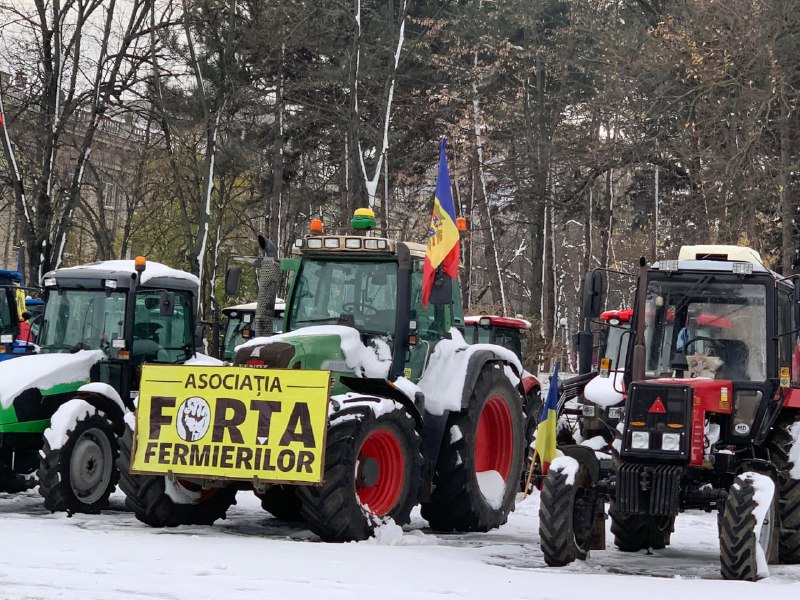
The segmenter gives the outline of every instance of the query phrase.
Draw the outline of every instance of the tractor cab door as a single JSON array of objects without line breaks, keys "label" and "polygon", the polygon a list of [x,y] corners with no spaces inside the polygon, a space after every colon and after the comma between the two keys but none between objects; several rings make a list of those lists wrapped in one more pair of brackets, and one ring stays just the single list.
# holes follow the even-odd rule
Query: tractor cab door
[{"label": "tractor cab door", "polygon": [[[175,364],[183,363],[192,356],[194,347],[192,313],[192,295],[188,292],[177,291],[169,292],[162,290],[142,290],[137,292],[134,309],[133,342],[131,354],[132,364],[139,364],[149,362]],[[167,311],[164,306],[164,293],[170,294],[172,309]]]}]

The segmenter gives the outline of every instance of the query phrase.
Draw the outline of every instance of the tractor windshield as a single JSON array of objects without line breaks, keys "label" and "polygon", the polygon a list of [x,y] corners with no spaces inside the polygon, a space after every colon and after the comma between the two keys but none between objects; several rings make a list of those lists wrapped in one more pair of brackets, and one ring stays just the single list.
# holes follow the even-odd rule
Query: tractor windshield
[{"label": "tractor windshield", "polygon": [[308,326],[329,324],[351,326],[366,334],[390,336],[394,333],[397,301],[397,263],[391,262],[304,260],[297,275],[287,324],[289,331]]},{"label": "tractor windshield", "polygon": [[62,289],[56,293],[52,293],[45,308],[40,339],[43,352],[68,352],[83,349],[101,349],[109,353],[114,339],[123,338],[125,306],[125,294],[121,292],[108,293],[104,290]]},{"label": "tractor windshield", "polygon": [[649,281],[645,313],[646,369],[649,376],[661,377],[668,376],[702,377],[743,381],[764,381],[766,377],[766,342],[767,338],[766,289],[763,285],[754,283],[717,281],[713,275],[699,275],[693,278],[682,276],[663,281]]}]

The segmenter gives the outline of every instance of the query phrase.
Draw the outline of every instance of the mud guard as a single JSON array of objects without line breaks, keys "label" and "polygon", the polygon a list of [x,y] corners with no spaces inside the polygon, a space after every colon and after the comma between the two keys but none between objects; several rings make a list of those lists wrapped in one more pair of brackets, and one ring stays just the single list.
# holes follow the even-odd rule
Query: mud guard
[{"label": "mud guard", "polygon": [[475,352],[470,356],[465,379],[462,391],[461,410],[466,409],[469,404],[469,400],[482,370],[485,365],[491,363],[501,363],[510,367],[520,381],[516,388],[524,399],[525,391],[522,382],[522,374],[518,372],[515,366],[506,362],[502,357],[489,350],[480,350]]},{"label": "mud guard", "polygon": [[407,409],[414,419],[417,426],[418,431],[422,432],[422,411],[424,408],[424,396],[421,392],[417,394],[413,401],[403,392],[389,381],[385,379],[377,378],[361,378],[346,376],[340,376],[340,382],[355,392],[371,396],[375,396],[392,399],[400,403]]},{"label": "mud guard", "polygon": [[121,437],[125,432],[125,428],[124,413],[118,404],[110,398],[100,393],[84,391],[78,391],[73,395],[73,399],[80,399],[85,401],[106,415],[106,417],[112,425],[114,432],[117,437]]}]

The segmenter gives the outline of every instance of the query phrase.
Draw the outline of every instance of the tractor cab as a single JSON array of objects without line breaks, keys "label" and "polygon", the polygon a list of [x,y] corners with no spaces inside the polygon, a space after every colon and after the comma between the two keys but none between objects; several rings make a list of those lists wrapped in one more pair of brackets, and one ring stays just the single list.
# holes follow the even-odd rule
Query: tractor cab
[{"label": "tractor cab", "polygon": [[[458,286],[452,285],[426,308],[422,304],[422,280],[425,246],[417,243],[396,241],[363,233],[367,235],[319,234],[296,240],[293,259],[285,261],[285,268],[294,270],[295,274],[286,305],[285,330],[291,332],[311,327],[337,327],[329,331],[334,335],[342,327],[354,329],[363,343],[387,369],[381,376],[393,380],[402,375],[416,382],[420,377],[438,341],[449,336],[450,327],[464,328],[464,318]],[[317,365],[344,374],[353,374],[341,361],[324,360]],[[330,349],[323,348],[320,354],[329,359]],[[312,361],[313,352],[305,355]]]},{"label": "tractor cab", "polygon": [[196,277],[154,262],[147,262],[141,257],[135,261],[107,261],[51,271],[44,277],[45,305],[38,339],[42,354],[76,353],[82,350],[100,350],[104,354],[97,375],[92,377],[125,392],[120,395],[126,399],[129,391],[138,389],[138,367],[147,362],[174,364],[182,363],[194,356],[195,306],[199,287]]},{"label": "tractor cab", "polygon": [[[257,302],[252,302],[228,307],[222,309],[223,316],[227,319],[223,340],[221,360],[232,361],[235,354],[235,348],[254,336],[254,327]],[[273,333],[281,333],[283,329],[283,321],[285,310],[285,301],[278,297],[275,302],[273,321]]]},{"label": "tractor cab", "polygon": [[532,328],[530,322],[524,319],[485,315],[465,317],[466,334],[465,339],[471,343],[487,343],[496,344],[512,351],[522,360],[523,335]]}]

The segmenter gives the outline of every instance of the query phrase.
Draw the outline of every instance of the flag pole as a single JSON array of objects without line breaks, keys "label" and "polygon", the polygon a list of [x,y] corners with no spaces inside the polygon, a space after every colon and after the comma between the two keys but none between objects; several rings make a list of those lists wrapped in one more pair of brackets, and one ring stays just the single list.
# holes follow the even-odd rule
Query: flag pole
[{"label": "flag pole", "polygon": [[530,487],[532,479],[534,468],[538,455],[536,450],[534,447],[534,451],[528,471],[523,499],[527,498],[530,493]]}]

